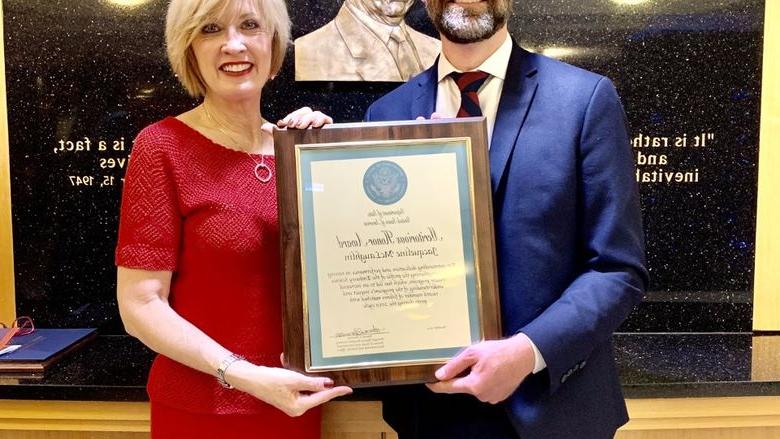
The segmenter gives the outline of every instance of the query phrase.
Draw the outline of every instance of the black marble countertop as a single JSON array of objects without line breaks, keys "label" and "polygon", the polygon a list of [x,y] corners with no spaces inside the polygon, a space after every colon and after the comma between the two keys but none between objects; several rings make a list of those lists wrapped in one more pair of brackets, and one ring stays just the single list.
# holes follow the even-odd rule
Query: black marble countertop
[{"label": "black marble countertop", "polygon": [[[780,395],[780,335],[756,336],[750,333],[657,333],[621,333],[614,336],[616,353],[625,395],[629,398],[743,396]],[[0,374],[0,399],[147,401],[145,382],[154,354],[130,336],[100,336],[89,346],[51,367],[43,377],[28,379],[13,378]],[[352,397],[362,399],[378,398],[382,389],[361,389]],[[761,355],[754,354],[754,346],[760,346]]]}]

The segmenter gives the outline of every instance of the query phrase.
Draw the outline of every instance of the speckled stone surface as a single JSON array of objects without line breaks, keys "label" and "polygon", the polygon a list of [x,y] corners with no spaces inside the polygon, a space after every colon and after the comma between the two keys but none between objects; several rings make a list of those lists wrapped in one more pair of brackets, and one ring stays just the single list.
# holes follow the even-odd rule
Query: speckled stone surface
[{"label": "speckled stone surface", "polygon": [[[760,77],[764,1],[760,0],[710,0],[625,2],[601,0],[517,0],[509,30],[526,47],[612,77],[622,95],[635,141],[640,179],[691,174],[692,182],[644,182],[640,188],[646,228],[652,293],[623,327],[624,331],[750,331],[754,245]],[[178,85],[166,65],[163,41],[164,0],[149,0],[136,7],[122,7],[109,0],[3,0],[9,117],[14,247],[18,313],[31,315],[43,326],[98,326],[105,334],[122,333],[115,302],[113,256],[123,168],[133,137],[142,127],[165,116],[179,113],[194,105]],[[288,56],[280,76],[268,86],[263,102],[265,116],[273,120],[305,104],[332,114],[337,121],[358,121],[371,101],[397,86],[391,83],[294,83],[292,56]],[[289,1],[294,38],[321,27],[334,16],[341,2]],[[436,35],[418,1],[406,18],[413,27],[431,35]],[[90,140],[90,151],[66,151],[86,138]],[[99,151],[99,140],[106,141],[106,151]]]},{"label": "speckled stone surface", "polygon": [[[625,396],[631,398],[780,395],[780,369],[770,364],[754,365],[752,351],[756,339],[749,333],[693,334],[644,334],[622,333],[614,336],[615,352]],[[130,336],[100,336],[94,343],[52,367],[43,378],[35,379],[8,379],[0,375],[0,399],[102,400],[109,401],[147,401],[145,384],[154,354]],[[400,397],[404,395],[402,387],[358,389],[351,399],[374,399]],[[774,348],[765,352],[764,361],[775,364],[780,358],[780,335],[764,336]],[[759,376],[758,369],[766,369]]]},{"label": "speckled stone surface", "polygon": [[[780,352],[775,348],[762,359],[766,364],[754,364],[753,349],[756,338],[750,333],[670,334],[623,334],[615,334],[616,359],[619,367],[625,396],[629,398],[656,397],[685,397],[775,395],[780,394],[780,372],[775,365],[780,361]],[[780,336],[763,336],[774,343],[775,347],[779,346]],[[769,368],[769,372],[761,374],[757,370]]]}]

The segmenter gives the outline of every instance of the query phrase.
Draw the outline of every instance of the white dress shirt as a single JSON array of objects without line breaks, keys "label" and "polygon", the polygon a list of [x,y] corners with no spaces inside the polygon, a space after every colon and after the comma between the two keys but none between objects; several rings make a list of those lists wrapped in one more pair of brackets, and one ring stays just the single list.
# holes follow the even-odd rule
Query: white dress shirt
[{"label": "white dress shirt", "polygon": [[[491,140],[499,102],[513,45],[511,38],[507,35],[506,39],[498,49],[479,66],[475,69],[489,74],[489,76],[478,92],[480,106],[482,113],[486,118],[488,133],[488,145]],[[461,102],[460,91],[454,80],[447,75],[453,72],[462,72],[453,66],[442,52],[438,65],[438,80],[436,106],[436,112],[447,118],[453,118],[457,115]]]},{"label": "white dress shirt", "polygon": [[[508,35],[500,47],[479,66],[473,71],[481,71],[490,74],[478,92],[479,103],[482,113],[486,118],[488,134],[488,148],[491,141],[499,103],[513,46],[512,40]],[[438,81],[435,111],[445,118],[455,118],[460,107],[461,101],[460,91],[456,83],[448,74],[462,71],[454,67],[442,52],[438,64]],[[522,332],[519,336],[527,338],[534,352],[534,368],[533,373],[537,373],[546,368],[546,362],[534,342]]]}]

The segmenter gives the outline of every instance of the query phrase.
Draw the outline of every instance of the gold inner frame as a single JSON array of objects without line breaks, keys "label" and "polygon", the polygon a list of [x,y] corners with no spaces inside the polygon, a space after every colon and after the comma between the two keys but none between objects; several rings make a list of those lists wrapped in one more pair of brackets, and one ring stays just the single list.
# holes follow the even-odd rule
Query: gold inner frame
[{"label": "gold inner frame", "polygon": [[300,252],[302,284],[302,293],[304,337],[304,345],[305,371],[310,372],[320,372],[391,367],[396,366],[412,366],[438,364],[448,361],[447,357],[418,360],[374,361],[355,363],[346,363],[336,366],[311,366],[311,349],[307,277],[306,254],[303,214],[303,187],[301,167],[301,152],[308,150],[340,150],[357,147],[374,150],[393,150],[397,147],[407,147],[456,144],[466,143],[466,159],[469,202],[471,209],[471,241],[474,254],[474,274],[478,308],[477,313],[479,320],[479,333],[480,339],[484,339],[484,313],[482,304],[483,296],[483,289],[481,282],[479,264],[480,258],[477,243],[477,225],[474,186],[472,144],[471,137],[454,137],[448,138],[372,141],[357,141],[333,143],[295,144],[296,191],[297,203],[298,231],[300,239]]}]

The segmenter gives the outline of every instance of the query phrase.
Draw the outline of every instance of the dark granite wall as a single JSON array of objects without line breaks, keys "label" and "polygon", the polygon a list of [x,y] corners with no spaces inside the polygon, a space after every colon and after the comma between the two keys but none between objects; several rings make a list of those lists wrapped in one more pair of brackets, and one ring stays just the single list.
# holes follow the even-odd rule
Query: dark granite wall
[{"label": "dark granite wall", "polygon": [[[641,3],[612,0],[517,0],[509,30],[524,46],[612,77],[621,93],[635,138],[641,193],[648,243],[648,262],[653,278],[648,297],[621,329],[629,331],[750,331],[755,221],[760,81],[764,1],[760,0],[649,0]],[[134,136],[144,126],[167,115],[177,114],[195,105],[183,92],[168,69],[163,48],[164,0],[151,0],[131,8],[109,0],[3,0],[8,95],[14,247],[18,314],[33,316],[40,326],[98,326],[108,333],[122,332],[115,305],[113,256],[123,167]],[[304,104],[332,114],[337,121],[359,121],[368,103],[397,85],[388,83],[294,83],[292,48],[280,76],[269,85],[264,97],[264,116],[273,120]],[[334,16],[341,1],[290,1],[294,38],[320,27]],[[435,36],[419,1],[407,16],[408,23],[422,31]],[[88,137],[90,151],[66,151],[59,148],[84,146]]]}]

